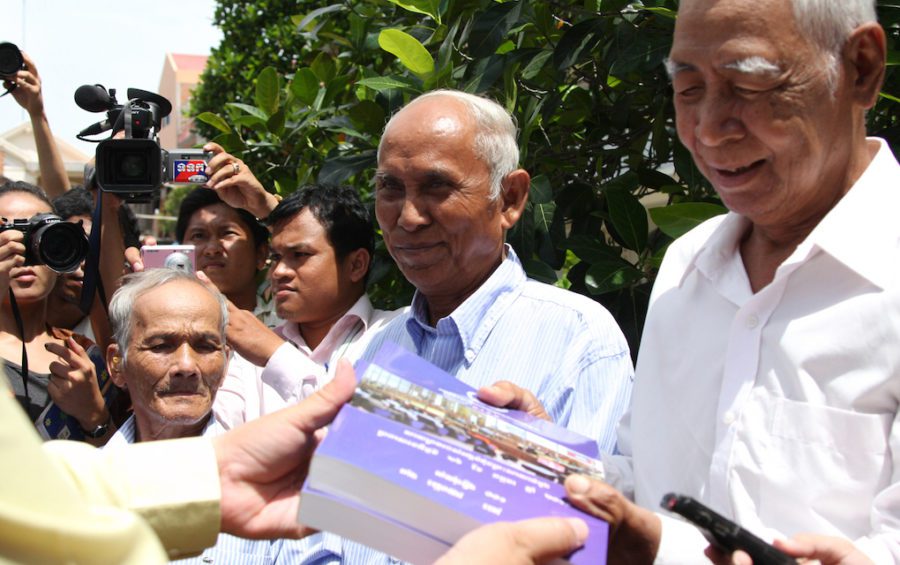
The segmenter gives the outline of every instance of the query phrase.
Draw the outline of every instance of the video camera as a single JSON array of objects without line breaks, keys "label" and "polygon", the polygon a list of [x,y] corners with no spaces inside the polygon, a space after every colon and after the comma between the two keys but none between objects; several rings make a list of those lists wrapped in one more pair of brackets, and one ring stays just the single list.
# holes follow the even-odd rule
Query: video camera
[{"label": "video camera", "polygon": [[33,216],[29,219],[15,219],[9,223],[4,217],[0,227],[0,231],[17,230],[24,233],[25,257],[25,265],[46,265],[57,273],[75,272],[86,257],[89,249],[88,241],[80,224],[63,221],[60,217],[49,213],[41,213]]},{"label": "video camera", "polygon": [[[134,88],[127,89],[128,102],[123,105],[117,103],[115,89],[106,90],[102,85],[83,85],[76,90],[74,97],[77,105],[88,112],[106,112],[106,119],[84,129],[76,137],[84,141],[98,141],[85,137],[111,131],[110,138],[100,141],[96,153],[96,180],[101,190],[115,194],[129,202],[150,202],[163,183],[176,183],[203,184],[207,179],[204,171],[210,155],[198,149],[177,149],[170,153],[159,146],[158,137],[162,119],[171,114],[172,106],[167,99],[154,93]],[[121,130],[125,134],[123,139],[112,139]]]}]

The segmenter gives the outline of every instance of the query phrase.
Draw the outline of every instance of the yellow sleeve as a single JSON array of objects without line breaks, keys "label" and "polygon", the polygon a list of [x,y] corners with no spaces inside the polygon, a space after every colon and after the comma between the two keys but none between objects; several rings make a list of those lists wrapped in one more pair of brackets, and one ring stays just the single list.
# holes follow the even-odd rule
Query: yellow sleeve
[{"label": "yellow sleeve", "polygon": [[82,563],[166,563],[169,559],[196,553],[215,543],[219,527],[219,482],[212,444],[202,438],[141,444],[110,452],[102,452],[82,442],[60,441],[41,443],[33,427],[10,393],[5,377],[0,376],[0,539],[0,562]]}]

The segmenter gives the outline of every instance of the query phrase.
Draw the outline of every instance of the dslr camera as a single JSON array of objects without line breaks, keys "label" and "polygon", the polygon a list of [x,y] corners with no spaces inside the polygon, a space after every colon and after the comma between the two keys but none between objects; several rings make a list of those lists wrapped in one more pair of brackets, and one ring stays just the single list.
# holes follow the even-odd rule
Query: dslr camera
[{"label": "dslr camera", "polygon": [[25,257],[25,265],[45,265],[57,273],[67,273],[77,270],[88,254],[89,246],[88,241],[80,224],[63,221],[60,217],[49,213],[41,213],[33,216],[29,219],[15,219],[10,222],[4,218],[0,226],[0,232],[8,230],[18,230],[24,233]]},{"label": "dslr camera", "polygon": [[[155,93],[133,88],[127,90],[128,101],[124,104],[117,103],[115,89],[106,90],[102,85],[83,85],[75,91],[75,100],[79,107],[90,112],[106,112],[106,119],[84,129],[75,137],[85,141],[98,141],[85,137],[111,131],[110,138],[100,141],[96,153],[96,180],[101,190],[115,194],[127,202],[151,202],[163,183],[203,184],[207,179],[204,171],[210,155],[198,149],[178,149],[168,152],[160,147],[158,137],[162,119],[170,114],[172,107],[167,99]],[[114,139],[118,132],[124,132],[124,138]]]}]

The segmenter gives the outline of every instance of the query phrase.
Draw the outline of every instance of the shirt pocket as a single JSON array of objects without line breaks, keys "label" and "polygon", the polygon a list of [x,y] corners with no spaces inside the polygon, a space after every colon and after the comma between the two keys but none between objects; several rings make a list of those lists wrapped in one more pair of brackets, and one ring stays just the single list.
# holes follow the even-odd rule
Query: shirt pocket
[{"label": "shirt pocket", "polygon": [[770,432],[766,446],[761,444],[760,516],[764,523],[781,524],[786,534],[801,531],[819,531],[825,533],[839,533],[852,538],[869,531],[869,517],[875,495],[889,483],[891,468],[888,443],[891,415],[863,413],[774,397],[770,400]]}]

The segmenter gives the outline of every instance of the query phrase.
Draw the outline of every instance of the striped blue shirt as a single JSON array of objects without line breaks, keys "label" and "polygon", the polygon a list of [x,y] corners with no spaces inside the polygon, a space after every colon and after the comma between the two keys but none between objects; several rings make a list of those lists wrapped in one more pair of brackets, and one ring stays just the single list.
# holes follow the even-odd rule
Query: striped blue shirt
[{"label": "striped blue shirt", "polygon": [[[227,534],[220,533],[214,546],[206,549],[200,556],[177,560],[169,563],[180,565],[272,565],[282,563],[300,563],[302,556],[307,555],[311,562],[324,563],[334,562],[334,557],[319,562],[315,559],[322,554],[314,551],[314,544],[304,544],[302,540],[253,540],[241,538]],[[103,449],[120,449],[123,445],[134,444],[136,436],[136,421],[133,414],[113,435]],[[202,434],[206,437],[213,437],[226,431],[212,418]],[[327,556],[333,556],[334,551],[328,551]]]},{"label": "striped blue shirt", "polygon": [[[597,440],[599,450],[614,452],[617,423],[630,402],[633,368],[626,340],[609,312],[595,301],[567,290],[528,279],[514,251],[507,245],[507,257],[483,285],[450,315],[438,321],[436,327],[429,326],[426,300],[417,291],[410,311],[400,315],[374,336],[362,358],[371,359],[385,341],[392,341],[428,360],[476,389],[505,379],[533,392],[555,422]],[[341,549],[344,563],[385,563],[394,561],[383,554],[345,540]]]}]

